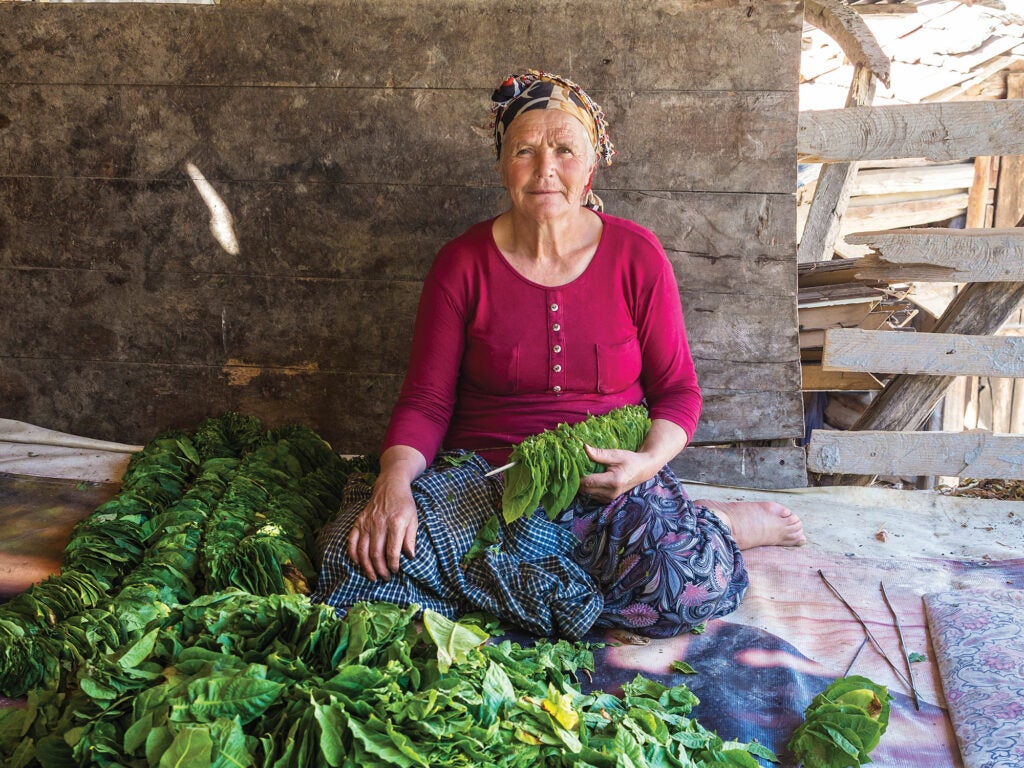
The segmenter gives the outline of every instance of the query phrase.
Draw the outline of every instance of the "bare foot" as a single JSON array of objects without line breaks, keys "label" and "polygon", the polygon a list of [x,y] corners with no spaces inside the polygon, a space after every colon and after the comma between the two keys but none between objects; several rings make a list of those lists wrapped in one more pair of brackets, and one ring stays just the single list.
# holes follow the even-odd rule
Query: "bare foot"
[{"label": "bare foot", "polygon": [[712,510],[729,528],[739,548],[743,550],[765,545],[786,546],[800,546],[806,542],[801,520],[789,509],[775,502],[727,502],[705,499],[694,500],[694,503]]}]

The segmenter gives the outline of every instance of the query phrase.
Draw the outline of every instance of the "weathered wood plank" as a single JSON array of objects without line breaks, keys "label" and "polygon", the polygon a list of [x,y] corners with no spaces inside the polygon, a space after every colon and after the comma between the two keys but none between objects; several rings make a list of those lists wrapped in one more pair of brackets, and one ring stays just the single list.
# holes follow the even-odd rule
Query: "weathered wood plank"
[{"label": "weathered wood plank", "polygon": [[822,363],[825,370],[854,371],[881,373],[951,376],[960,375],[982,375],[1002,377],[1024,377],[1024,337],[1001,337],[942,333],[910,333],[895,331],[876,331],[843,328],[827,330]]},{"label": "weathered wood plank", "polygon": [[974,164],[970,162],[959,162],[950,164],[939,164],[869,169],[859,168],[853,192],[854,196],[892,195],[927,190],[936,194],[944,192],[971,188],[974,176]]},{"label": "weathered wood plank", "polygon": [[[393,186],[334,183],[314,169],[283,182],[214,182],[214,187],[232,215],[241,253],[234,257],[218,245],[209,230],[210,213],[192,183],[184,180],[145,182],[75,178],[29,177],[0,179],[0,266],[66,269],[94,269],[126,272],[149,271],[212,274],[250,274],[345,278],[368,280],[422,280],[438,248],[479,219],[499,213],[505,206],[505,191],[498,187]],[[707,241],[717,219],[728,215],[725,198],[720,205],[711,207],[707,222],[694,210],[688,219],[695,230],[704,230],[698,241]],[[727,246],[740,247],[742,240],[738,235]],[[697,201],[690,195],[678,207]]]},{"label": "weathered wood plank", "polygon": [[[681,479],[704,483],[778,490],[807,486],[804,449],[797,447],[757,447],[747,446],[725,447],[691,447],[686,448],[678,457],[670,462],[670,466]],[[696,497],[700,493],[700,489],[690,488],[690,495]]]},{"label": "weathered wood plank", "polygon": [[[190,181],[146,182],[58,178],[0,179],[0,266],[306,276],[382,280],[422,280],[439,246],[478,220],[498,213],[507,206],[501,187],[379,186],[334,183],[313,170],[286,182],[218,182],[215,187],[232,214],[241,254],[233,257],[217,245],[208,228],[209,212]],[[782,295],[792,291],[792,235],[794,214],[791,195],[680,193],[643,193],[602,191],[608,213],[627,216],[655,232],[665,247],[680,282],[687,290]]]},{"label": "weathered wood plank", "polygon": [[[399,373],[404,370],[421,282],[295,276],[280,272],[266,275],[186,273],[154,270],[126,273],[108,270],[0,268],[0,306],[17,306],[32,296],[32,312],[11,313],[0,336],[0,355],[17,356],[30,349],[35,356],[70,360],[89,359],[115,362],[220,365],[232,360],[261,365],[349,371]],[[707,386],[786,390],[797,381],[796,352],[792,335],[782,334],[768,322],[780,304],[778,297],[750,296],[743,300],[751,317],[765,318],[763,322],[747,325],[719,296],[682,294],[694,358]],[[44,317],[48,333],[40,333],[39,317]]]},{"label": "weathered wood plank", "polygon": [[[12,313],[0,342],[0,355],[15,356],[25,354],[56,359],[217,366],[239,361],[260,366],[342,369],[348,372],[397,374],[404,371],[421,284],[414,282],[293,277],[285,275],[224,275],[173,273],[153,271],[130,274],[84,270],[0,269],[0,305],[13,306],[32,296],[32,312]],[[39,317],[46,318],[47,333],[40,333]]]},{"label": "weathered wood plank", "polygon": [[[11,121],[0,134],[0,156],[7,158],[5,175],[174,180],[187,177],[185,165],[192,162],[208,180],[283,181],[310,169],[319,169],[329,180],[354,184],[438,184],[493,187],[496,175],[490,132],[489,92],[462,89],[416,89],[398,94],[393,90],[357,88],[331,89],[237,87],[14,85],[4,88],[4,109]],[[791,193],[793,137],[790,131],[795,95],[753,92],[598,92],[622,150],[617,163],[598,172],[597,187],[642,190],[692,190]],[[701,125],[701,130],[680,134],[679,125]]]},{"label": "weathered wood plank", "polygon": [[[795,298],[760,295],[743,297],[742,313],[734,303],[735,298],[727,294],[683,292],[682,298],[691,350],[695,360],[719,360],[739,366],[742,362],[761,361],[795,360],[797,355],[796,306]],[[758,376],[754,371],[742,376],[752,380]]]},{"label": "weathered wood plank", "polygon": [[885,276],[926,281],[963,282],[1024,281],[1024,230],[1016,228],[990,229],[971,229],[926,228],[857,233],[846,236],[847,243],[869,245],[876,253],[863,258],[856,273],[859,278],[881,279]]},{"label": "weathered wood plank", "polygon": [[[397,397],[403,377],[396,375],[367,375],[279,369],[269,367],[230,369],[214,366],[119,363],[0,357],[0,401],[21,420],[78,435],[141,444],[167,428],[192,428],[204,418],[231,409],[264,419],[269,427],[301,422],[315,429],[341,453],[377,451],[390,410]],[[323,403],[318,409],[310,403]]]},{"label": "weathered wood plank", "polygon": [[[853,198],[853,203],[847,207],[840,225],[840,237],[869,228],[874,229],[898,229],[945,221],[966,212],[968,201],[968,192],[957,192],[936,197],[915,197],[902,200],[887,200],[875,198],[871,203],[863,199]],[[797,210],[798,224],[807,217],[809,206],[804,205]]]},{"label": "weathered wood plank", "polygon": [[489,93],[508,72],[529,66],[566,75],[584,84],[599,82],[618,90],[796,90],[800,47],[787,45],[751,45],[750,40],[798,39],[802,25],[802,4],[796,1],[747,3],[734,0],[633,0],[626,10],[606,0],[579,0],[569,5],[559,0],[444,0],[219,0],[218,5],[205,7],[155,4],[69,5],[0,3],[0,53],[7,83],[34,82],[221,85],[236,84],[418,88],[472,87]]},{"label": "weathered wood plank", "polygon": [[973,431],[957,433],[931,432],[891,432],[863,431],[853,432],[813,430],[808,448],[807,467],[814,472],[865,475],[898,475],[955,476],[982,479],[1024,479],[1024,436]]},{"label": "weathered wood plank", "polygon": [[882,383],[870,373],[838,371],[826,371],[821,364],[804,362],[802,366],[802,390],[806,392],[823,391],[880,391],[883,387]]},{"label": "weathered wood plank", "polygon": [[997,183],[998,159],[990,156],[977,156],[974,161],[974,176],[969,191],[969,199],[966,213],[965,228],[970,229],[991,227],[993,223],[994,205],[994,189]]},{"label": "weathered wood plank", "polygon": [[[249,413],[268,421],[269,427],[294,422],[305,423],[318,431],[341,452],[356,453],[377,450],[403,375],[316,369],[308,366],[276,367],[257,363],[208,366],[0,356],[0,398],[7,414],[16,414],[18,419],[77,435],[141,444],[163,429],[192,427],[201,419],[229,409]],[[693,438],[696,444],[802,437],[803,416],[798,392],[756,392],[706,388],[702,420]]]},{"label": "weathered wood plank", "polygon": [[982,155],[1024,155],[1024,98],[989,102],[974,101],[926,104],[892,105],[800,112],[797,150],[803,162],[843,162],[914,157],[923,157],[933,160],[956,160]]}]

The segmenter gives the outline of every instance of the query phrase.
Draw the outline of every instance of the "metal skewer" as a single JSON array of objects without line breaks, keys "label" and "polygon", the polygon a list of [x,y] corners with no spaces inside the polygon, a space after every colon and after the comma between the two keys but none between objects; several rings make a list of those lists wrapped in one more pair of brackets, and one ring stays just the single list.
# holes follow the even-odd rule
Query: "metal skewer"
[{"label": "metal skewer", "polygon": [[915,691],[913,684],[906,678],[893,662],[889,656],[875,638],[867,624],[864,620],[848,601],[847,601],[833,584],[826,578],[822,570],[818,569],[818,575],[831,592],[841,601],[861,625],[868,639],[872,645],[888,664],[898,679],[912,691]]},{"label": "metal skewer", "polygon": [[496,468],[485,473],[484,477],[490,477],[499,474],[504,471],[514,466],[519,462],[513,461],[502,466]]},{"label": "metal skewer", "polygon": [[913,696],[915,707],[919,712],[920,709],[920,699],[914,681],[912,666],[909,656],[909,650],[906,645],[898,616],[893,606],[888,597],[883,583],[880,581],[879,586],[884,600],[892,615],[900,644],[906,663],[910,685]]}]

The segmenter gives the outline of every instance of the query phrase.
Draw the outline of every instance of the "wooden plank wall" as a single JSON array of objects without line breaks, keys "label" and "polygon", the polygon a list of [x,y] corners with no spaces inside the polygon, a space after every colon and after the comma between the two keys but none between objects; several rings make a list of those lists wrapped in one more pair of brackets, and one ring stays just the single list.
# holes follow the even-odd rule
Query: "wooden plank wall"
[{"label": "wooden plank wall", "polygon": [[[503,207],[489,139],[489,93],[507,72],[533,66],[577,78],[604,105],[620,155],[596,180],[609,212],[635,219],[659,234],[675,266],[706,403],[697,443],[733,446],[734,468],[722,467],[724,481],[741,481],[760,444],[789,475],[758,478],[758,485],[803,485],[803,455],[795,447],[780,463],[777,453],[803,434],[796,314],[795,225],[796,99],[802,18],[799,1],[657,0],[562,2],[558,0],[222,0],[217,6],[0,3],[0,414],[91,437],[142,443],[162,428],[193,425],[205,415],[236,408],[276,423],[309,423],[344,453],[375,450],[400,385],[421,281],[439,244]],[[189,163],[208,181],[231,216],[238,253],[230,253],[211,235],[210,212],[189,175]]]}]

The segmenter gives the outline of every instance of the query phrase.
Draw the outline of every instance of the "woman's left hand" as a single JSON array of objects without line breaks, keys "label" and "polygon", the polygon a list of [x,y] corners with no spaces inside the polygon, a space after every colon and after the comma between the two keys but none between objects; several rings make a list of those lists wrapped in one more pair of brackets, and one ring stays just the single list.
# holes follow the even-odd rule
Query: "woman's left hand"
[{"label": "woman's left hand", "polygon": [[605,504],[612,502],[616,498],[653,477],[663,464],[653,466],[649,455],[621,449],[602,449],[585,445],[586,454],[595,462],[605,466],[604,472],[587,475],[581,478],[579,492]]},{"label": "woman's left hand", "polygon": [[663,419],[654,419],[643,445],[638,452],[619,449],[602,449],[587,445],[583,446],[587,454],[593,461],[606,467],[603,472],[594,473],[581,478],[579,492],[601,503],[611,503],[614,499],[655,476],[659,470],[683,449],[688,441],[687,433],[678,425]]}]

